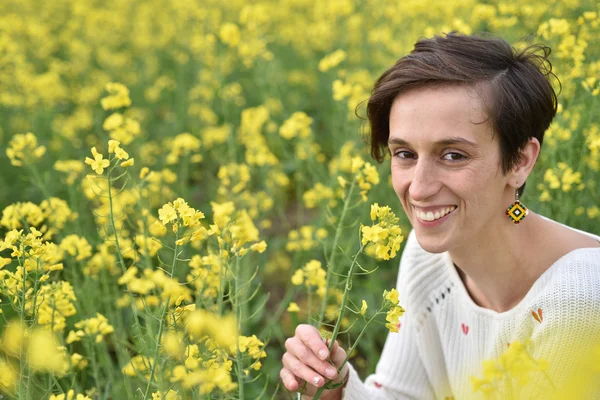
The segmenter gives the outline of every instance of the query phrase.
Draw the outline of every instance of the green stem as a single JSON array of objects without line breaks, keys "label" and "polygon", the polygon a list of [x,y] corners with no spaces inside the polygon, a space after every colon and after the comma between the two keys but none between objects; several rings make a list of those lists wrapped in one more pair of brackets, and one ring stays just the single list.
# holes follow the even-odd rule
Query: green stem
[{"label": "green stem", "polygon": [[[87,343],[87,345],[91,355],[92,367],[95,382],[98,393],[98,395],[97,395],[99,399],[102,397],[101,394],[100,384],[99,373],[94,346],[93,344]],[[90,339],[86,338],[86,341]]]},{"label": "green stem", "polygon": [[356,176],[352,182],[345,199],[343,209],[337,226],[331,251],[327,261],[328,264],[325,289],[318,320],[318,326],[322,325],[325,315],[326,308],[331,281],[335,267],[335,257],[339,239],[341,235],[344,218],[348,210],[349,205],[356,182]]},{"label": "green stem", "polygon": [[[238,255],[236,259],[236,264],[234,280],[235,288],[235,300],[233,305],[238,325],[238,338],[236,344],[236,359],[237,367],[238,389],[239,399],[244,400],[244,373],[242,359],[242,354],[239,348],[239,336],[243,334],[242,329],[242,324],[243,316],[239,298],[245,290],[240,288],[239,279],[240,281],[240,259]],[[242,303],[244,300],[242,297]]]},{"label": "green stem", "polygon": [[[25,267],[19,262],[22,268],[23,272],[22,286],[20,295],[21,307],[19,311],[20,317],[20,329],[26,329],[25,324],[25,297],[26,287],[27,271]],[[22,378],[25,376],[25,370],[26,366],[25,359],[25,348],[24,350],[25,341],[21,339],[20,344],[20,354],[19,356],[20,372],[19,376]],[[19,380],[19,398],[29,399],[29,390],[30,378],[31,371],[29,371],[27,375],[27,384],[25,387],[25,395],[26,396],[22,397],[23,391],[22,385],[23,379]]]},{"label": "green stem", "polygon": [[[361,243],[361,246],[358,251],[354,256],[346,278],[346,282],[342,299],[341,306],[339,313],[332,335],[329,346],[330,355],[333,348],[336,340],[340,330],[341,325],[345,312],[349,294],[352,284],[352,278],[357,262],[358,255],[362,253],[364,247]],[[324,385],[318,389],[318,390],[312,400],[317,400],[325,389]]]},{"label": "green stem", "polygon": [[42,180],[36,167],[34,164],[29,164],[30,170],[32,173],[37,186],[41,191],[47,200],[48,199],[52,197],[46,186]]},{"label": "green stem", "polygon": [[[158,331],[155,351],[149,378],[144,395],[144,400],[148,398],[152,384],[158,360],[159,353],[161,344],[161,340],[164,327],[164,323],[166,315],[169,305],[170,301],[170,297],[167,297],[165,304],[162,311]],[[170,274],[171,279],[174,274],[175,267],[177,259],[177,253],[178,247],[177,242],[179,238],[178,232],[174,232],[176,233],[175,241],[175,245],[173,259]]]}]

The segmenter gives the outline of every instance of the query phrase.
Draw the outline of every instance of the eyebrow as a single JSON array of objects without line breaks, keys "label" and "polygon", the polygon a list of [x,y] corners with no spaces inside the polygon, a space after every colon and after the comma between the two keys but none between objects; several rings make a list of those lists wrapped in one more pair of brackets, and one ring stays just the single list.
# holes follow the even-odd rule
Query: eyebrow
[{"label": "eyebrow", "polygon": [[[434,142],[434,145],[443,146],[461,144],[473,147],[479,147],[476,143],[460,137],[450,137]],[[403,139],[399,138],[390,138],[388,141],[388,145],[394,144],[399,145],[409,145],[409,143]]]}]

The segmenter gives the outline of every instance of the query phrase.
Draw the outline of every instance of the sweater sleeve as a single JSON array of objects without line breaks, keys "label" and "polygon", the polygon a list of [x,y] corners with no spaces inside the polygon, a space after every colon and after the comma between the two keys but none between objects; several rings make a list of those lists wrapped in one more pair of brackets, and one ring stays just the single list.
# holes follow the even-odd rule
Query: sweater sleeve
[{"label": "sweater sleeve", "polygon": [[362,400],[366,399],[379,400],[424,399],[431,399],[435,396],[430,384],[417,347],[414,314],[411,310],[411,294],[407,292],[407,279],[414,265],[414,253],[418,245],[413,231],[410,233],[401,261],[397,287],[400,296],[400,304],[407,310],[400,320],[401,326],[398,333],[389,333],[375,373],[369,376],[363,384],[353,367],[349,364],[349,378],[343,393],[343,400]]}]

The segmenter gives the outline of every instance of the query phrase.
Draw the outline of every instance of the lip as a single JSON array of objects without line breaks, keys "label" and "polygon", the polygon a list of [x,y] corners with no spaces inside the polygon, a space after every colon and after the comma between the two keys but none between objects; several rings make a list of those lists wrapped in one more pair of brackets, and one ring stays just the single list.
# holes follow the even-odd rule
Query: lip
[{"label": "lip", "polygon": [[[417,207],[413,206],[414,215],[416,219],[422,226],[427,227],[433,227],[441,224],[447,220],[450,215],[454,213],[454,212],[458,207],[454,205],[447,205],[445,206],[439,206],[421,207]],[[450,211],[449,213],[438,219],[433,221],[427,221],[423,220],[419,217],[418,212],[434,212],[445,208],[448,207],[454,207],[454,210]]]}]

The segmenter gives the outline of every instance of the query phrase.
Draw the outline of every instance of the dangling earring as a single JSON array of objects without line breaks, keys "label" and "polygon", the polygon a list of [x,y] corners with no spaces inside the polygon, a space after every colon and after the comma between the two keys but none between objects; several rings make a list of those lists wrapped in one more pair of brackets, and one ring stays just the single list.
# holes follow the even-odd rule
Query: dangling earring
[{"label": "dangling earring", "polygon": [[528,213],[528,209],[520,202],[519,198],[518,187],[515,191],[515,200],[506,210],[506,214],[513,223],[517,224],[526,217]]}]

